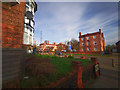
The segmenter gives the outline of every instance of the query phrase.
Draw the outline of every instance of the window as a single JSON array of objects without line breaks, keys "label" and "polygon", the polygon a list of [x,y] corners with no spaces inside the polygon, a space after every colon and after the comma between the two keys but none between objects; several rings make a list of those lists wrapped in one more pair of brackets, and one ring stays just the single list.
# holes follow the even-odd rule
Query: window
[{"label": "window", "polygon": [[84,43],[82,43],[82,46],[84,46]]},{"label": "window", "polygon": [[29,7],[26,6],[25,10],[27,11],[25,12],[29,11]]},{"label": "window", "polygon": [[94,34],[93,38],[95,39],[96,37]]},{"label": "window", "polygon": [[96,41],[94,41],[94,45],[97,45]]},{"label": "window", "polygon": [[84,39],[85,38],[82,38],[82,42]]},{"label": "window", "polygon": [[30,7],[32,12],[34,12],[34,9],[32,5]]},{"label": "window", "polygon": [[32,20],[31,19],[30,24],[33,28],[33,26],[34,24]]},{"label": "window", "polygon": [[27,3],[25,4],[29,6],[29,2],[25,2]]},{"label": "window", "polygon": [[97,48],[97,47],[95,47],[94,49],[96,52]]},{"label": "window", "polygon": [[84,47],[83,49],[82,47],[82,51],[85,51]]},{"label": "window", "polygon": [[87,35],[87,40],[89,40],[89,37]]},{"label": "window", "polygon": [[87,43],[88,47],[90,45],[90,41],[88,41]]},{"label": "window", "polygon": [[25,18],[25,23],[29,24],[29,19]]},{"label": "window", "polygon": [[88,46],[87,50],[90,51],[90,48]]}]

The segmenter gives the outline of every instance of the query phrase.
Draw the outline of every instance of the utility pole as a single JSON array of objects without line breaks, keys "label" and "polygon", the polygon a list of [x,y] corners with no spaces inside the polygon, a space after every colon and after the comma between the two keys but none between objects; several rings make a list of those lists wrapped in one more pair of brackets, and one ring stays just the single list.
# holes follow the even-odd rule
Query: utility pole
[{"label": "utility pole", "polygon": [[42,29],[40,32],[40,45],[42,42]]}]

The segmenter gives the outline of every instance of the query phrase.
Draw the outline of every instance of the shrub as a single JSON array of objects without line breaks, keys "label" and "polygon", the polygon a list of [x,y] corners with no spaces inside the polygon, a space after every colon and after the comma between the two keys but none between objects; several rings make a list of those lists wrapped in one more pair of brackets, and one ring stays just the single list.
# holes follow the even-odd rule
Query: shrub
[{"label": "shrub", "polygon": [[68,58],[75,58],[71,55],[69,55]]}]

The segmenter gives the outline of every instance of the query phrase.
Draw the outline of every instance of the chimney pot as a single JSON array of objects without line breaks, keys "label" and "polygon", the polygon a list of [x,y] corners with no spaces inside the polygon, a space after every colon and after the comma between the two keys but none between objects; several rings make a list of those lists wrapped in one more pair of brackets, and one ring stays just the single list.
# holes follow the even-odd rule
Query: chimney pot
[{"label": "chimney pot", "polygon": [[101,33],[101,29],[99,29],[100,34]]},{"label": "chimney pot", "polygon": [[81,32],[79,32],[79,36],[81,36]]}]

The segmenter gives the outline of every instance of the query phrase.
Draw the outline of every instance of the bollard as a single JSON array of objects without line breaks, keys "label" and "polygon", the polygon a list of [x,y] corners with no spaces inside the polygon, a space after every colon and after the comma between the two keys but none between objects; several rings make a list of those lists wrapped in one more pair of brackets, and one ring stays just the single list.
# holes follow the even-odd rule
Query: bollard
[{"label": "bollard", "polygon": [[77,72],[77,88],[83,88],[82,79],[82,62],[80,61],[73,61],[72,64],[72,66],[75,72]]},{"label": "bollard", "polygon": [[97,58],[93,57],[91,57],[91,60],[93,64],[93,69],[94,77],[96,78],[100,76],[100,68],[99,64],[97,60]]}]

